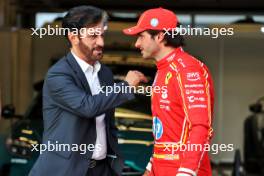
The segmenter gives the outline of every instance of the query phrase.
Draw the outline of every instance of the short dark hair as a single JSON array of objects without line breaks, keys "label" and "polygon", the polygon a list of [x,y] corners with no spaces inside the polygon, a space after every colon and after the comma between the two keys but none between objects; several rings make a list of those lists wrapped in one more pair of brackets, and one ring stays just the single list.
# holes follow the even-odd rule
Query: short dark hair
[{"label": "short dark hair", "polygon": [[99,8],[93,6],[89,6],[83,5],[82,6],[78,6],[70,9],[63,19],[62,22],[62,27],[66,29],[68,29],[65,33],[66,38],[68,39],[68,30],[70,31],[72,32],[74,28],[80,30],[81,28],[88,27],[98,24],[100,21],[105,20],[106,23],[107,21],[107,15],[105,11]]},{"label": "short dark hair", "polygon": [[175,35],[172,35],[172,33],[163,31],[164,30],[147,30],[146,32],[150,34],[153,39],[155,35],[156,36],[159,32],[164,32],[165,34],[164,36],[165,46],[168,46],[176,48],[182,46],[186,45],[185,44],[184,42],[184,38],[183,36],[179,34]]}]

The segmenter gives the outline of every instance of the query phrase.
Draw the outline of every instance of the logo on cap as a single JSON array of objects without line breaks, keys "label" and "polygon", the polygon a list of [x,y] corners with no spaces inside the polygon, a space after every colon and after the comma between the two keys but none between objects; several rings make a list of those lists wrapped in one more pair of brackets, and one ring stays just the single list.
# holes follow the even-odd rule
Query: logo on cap
[{"label": "logo on cap", "polygon": [[159,22],[157,18],[152,18],[150,22],[151,26],[154,27],[158,26]]}]

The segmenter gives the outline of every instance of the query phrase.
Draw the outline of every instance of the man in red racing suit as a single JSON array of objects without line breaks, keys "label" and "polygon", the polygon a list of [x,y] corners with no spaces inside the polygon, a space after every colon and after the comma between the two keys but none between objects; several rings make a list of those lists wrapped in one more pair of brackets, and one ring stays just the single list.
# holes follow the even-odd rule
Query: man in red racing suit
[{"label": "man in red racing suit", "polygon": [[139,35],[135,46],[141,50],[143,58],[155,57],[157,68],[157,73],[153,84],[152,97],[153,131],[154,139],[154,150],[146,171],[144,175],[157,176],[208,176],[212,175],[211,171],[210,160],[208,155],[210,139],[212,135],[212,119],[214,99],[214,91],[211,76],[206,66],[200,61],[183,51],[182,47],[174,44],[168,45],[168,41],[164,36],[164,27],[172,28],[177,26],[177,19],[173,12],[160,8],[155,9],[151,9],[143,13],[140,18],[137,26],[124,30],[124,33],[130,35]]},{"label": "man in red racing suit", "polygon": [[[171,175],[176,175],[177,172],[192,175],[207,176],[211,175],[210,161],[207,153],[204,149],[204,144],[208,144],[212,131],[211,124],[211,120],[213,108],[213,90],[211,77],[205,65],[183,51],[182,48],[178,48],[164,58],[157,62],[157,67],[158,69],[155,82],[153,87],[160,87],[164,89],[159,92],[154,90],[152,98],[153,130],[155,140],[153,158],[152,157],[153,167],[153,173],[160,173],[155,175],[161,176],[169,175],[166,173],[176,173]],[[198,144],[197,149],[190,144]],[[179,170],[174,170],[176,166]]]}]

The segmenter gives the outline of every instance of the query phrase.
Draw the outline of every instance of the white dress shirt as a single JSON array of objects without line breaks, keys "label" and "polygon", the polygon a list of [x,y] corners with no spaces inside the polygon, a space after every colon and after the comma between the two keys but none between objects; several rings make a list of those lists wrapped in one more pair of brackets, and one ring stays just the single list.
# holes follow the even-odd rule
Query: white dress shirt
[{"label": "white dress shirt", "polygon": [[[87,63],[74,54],[73,51],[71,52],[74,57],[84,73],[88,82],[92,95],[95,95],[99,93],[100,89],[100,84],[98,76],[98,73],[101,67],[101,64],[97,61],[93,66]],[[105,119],[105,114],[102,114],[96,117],[96,132],[97,136],[95,145],[95,149],[92,156],[92,159],[100,160],[106,158],[107,151],[106,134],[105,124],[104,117]]]}]

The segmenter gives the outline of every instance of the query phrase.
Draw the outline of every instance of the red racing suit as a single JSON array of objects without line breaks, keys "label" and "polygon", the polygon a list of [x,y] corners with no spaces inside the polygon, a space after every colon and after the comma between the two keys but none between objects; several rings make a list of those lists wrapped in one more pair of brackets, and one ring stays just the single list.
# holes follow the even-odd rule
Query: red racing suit
[{"label": "red racing suit", "polygon": [[[201,176],[208,176],[212,175],[211,171],[210,160],[208,154],[209,141],[212,135],[212,119],[214,99],[214,91],[211,76],[206,66],[200,61],[191,56],[185,52],[180,46],[164,58],[157,62],[157,73],[153,84],[152,95],[153,134],[155,138],[153,155],[147,168],[153,176],[192,176],[196,175]],[[207,146],[207,150],[203,147]]]}]

